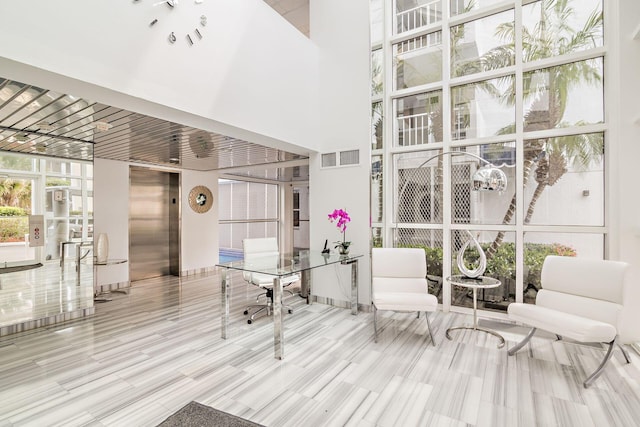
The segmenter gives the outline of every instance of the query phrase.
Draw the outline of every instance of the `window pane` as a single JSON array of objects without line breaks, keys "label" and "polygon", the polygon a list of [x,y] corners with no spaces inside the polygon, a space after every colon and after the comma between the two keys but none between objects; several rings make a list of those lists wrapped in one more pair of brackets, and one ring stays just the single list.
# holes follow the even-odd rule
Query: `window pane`
[{"label": "window pane", "polygon": [[437,297],[439,303],[442,303],[443,263],[443,231],[440,229],[423,229],[397,228],[395,237],[396,239],[395,247],[416,247],[424,249],[427,262],[427,277],[429,293]]},{"label": "window pane", "polygon": [[514,76],[505,76],[505,77],[459,86],[452,88],[452,138],[456,140],[492,136],[513,133],[515,129],[515,107],[512,102],[514,94]]},{"label": "window pane", "polygon": [[395,89],[400,89],[407,88],[438,81],[442,79],[442,31],[432,33],[398,43],[394,45],[395,81]]},{"label": "window pane", "polygon": [[443,138],[442,119],[442,91],[436,91],[404,97],[394,100],[394,107],[397,120],[397,131],[395,144],[398,146],[406,146],[424,144],[436,142],[441,142]]},{"label": "window pane", "polygon": [[513,224],[515,208],[515,142],[488,144],[466,147],[461,150],[493,162],[494,166],[503,171],[507,177],[508,186],[504,192],[490,191],[472,191],[472,179],[475,172],[484,164],[474,157],[465,155],[449,156],[451,161],[452,217],[452,222],[462,224]]},{"label": "window pane", "polygon": [[442,156],[432,158],[440,152],[434,150],[415,153],[398,154],[394,156],[394,162],[396,181],[398,185],[394,203],[397,211],[393,213],[397,223],[442,224],[442,219],[443,194],[442,189]]},{"label": "window pane", "polygon": [[524,236],[524,270],[523,291],[525,303],[535,303],[537,293],[541,286],[540,275],[544,258],[549,255],[574,256],[600,260],[604,258],[604,234],[535,232],[527,232]]},{"label": "window pane", "polygon": [[[26,171],[30,171],[34,170],[34,161],[32,158],[24,156],[17,156],[11,155],[7,153],[3,153],[0,157],[0,169],[4,169]],[[0,133],[0,137],[2,136]]]},{"label": "window pane", "polygon": [[441,21],[442,17],[442,7],[441,0],[396,0],[396,32],[400,33],[412,30]]},{"label": "window pane", "polygon": [[383,243],[382,230],[384,230],[380,227],[372,227],[371,231],[372,233],[372,246],[375,247],[379,247],[377,248],[383,247]]},{"label": "window pane", "polygon": [[[452,230],[452,252],[451,256],[453,274],[460,274],[457,264],[457,253],[472,236],[476,238],[486,255],[487,265],[484,275],[500,280],[501,286],[478,292],[478,308],[488,310],[504,312],[510,302],[515,301],[515,285],[516,273],[515,250],[515,232],[482,231]],[[473,307],[472,295],[469,288],[452,286],[452,306]],[[470,268],[475,268],[474,262],[478,261],[478,252],[469,248],[464,253],[465,267]]]},{"label": "window pane", "polygon": [[371,86],[372,96],[382,95],[383,91],[383,58],[382,49],[378,49],[371,52],[371,59],[372,81]]},{"label": "window pane", "polygon": [[504,0],[450,0],[451,16],[455,16],[464,13],[482,8],[499,2]]},{"label": "window pane", "polygon": [[528,62],[585,50],[603,45],[602,0],[582,0],[578,2],[565,2],[544,0],[536,2],[523,6],[523,61]]},{"label": "window pane", "polygon": [[370,0],[370,11],[371,33],[371,43],[376,44],[382,41],[383,37],[383,15],[384,11],[383,4],[384,6],[383,0]]},{"label": "window pane", "polygon": [[383,106],[382,102],[377,102],[372,104],[372,118],[371,123],[372,127],[371,132],[372,150],[381,149],[383,148],[384,123],[383,120]]},{"label": "window pane", "polygon": [[533,160],[525,164],[527,176],[524,187],[525,209],[525,224],[604,226],[604,133],[592,133],[553,138],[525,140],[525,158]]},{"label": "window pane", "polygon": [[494,69],[500,69],[514,64],[515,57],[513,49],[513,42],[514,10],[504,12],[451,27],[451,77],[457,77]]},{"label": "window pane", "polygon": [[524,82],[524,131],[530,131],[602,123],[604,118],[603,85],[603,57],[524,73],[523,78]]},{"label": "window pane", "polygon": [[383,200],[383,179],[382,156],[372,156],[371,161],[372,162],[371,169],[372,176],[371,177],[371,220],[374,222],[382,222]]}]

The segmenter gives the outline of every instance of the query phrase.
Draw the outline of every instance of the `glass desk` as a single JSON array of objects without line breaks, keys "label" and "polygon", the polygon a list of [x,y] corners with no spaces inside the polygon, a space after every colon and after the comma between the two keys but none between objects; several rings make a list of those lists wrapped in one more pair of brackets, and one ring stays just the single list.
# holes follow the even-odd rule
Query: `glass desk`
[{"label": "glass desk", "polygon": [[473,326],[460,326],[447,329],[446,336],[449,340],[452,340],[450,333],[451,330],[470,329],[476,331],[481,331],[496,336],[499,340],[498,348],[505,346],[505,339],[495,331],[479,327],[477,323],[477,293],[478,289],[485,289],[494,288],[500,286],[501,282],[497,279],[485,276],[480,276],[476,278],[470,278],[463,275],[453,275],[445,279],[453,285],[472,289],[473,295]]},{"label": "glass desk", "polygon": [[282,298],[283,290],[281,279],[293,274],[307,272],[312,269],[336,264],[351,265],[351,311],[353,315],[357,315],[357,300],[358,294],[357,290],[358,278],[357,263],[362,254],[354,254],[340,255],[336,253],[324,254],[319,251],[302,251],[297,255],[285,254],[255,258],[247,262],[243,260],[217,264],[215,265],[222,268],[221,273],[221,338],[226,339],[229,325],[229,310],[231,271],[250,272],[274,276],[273,297],[274,349],[276,359],[282,360],[284,356],[284,339],[282,323]]}]

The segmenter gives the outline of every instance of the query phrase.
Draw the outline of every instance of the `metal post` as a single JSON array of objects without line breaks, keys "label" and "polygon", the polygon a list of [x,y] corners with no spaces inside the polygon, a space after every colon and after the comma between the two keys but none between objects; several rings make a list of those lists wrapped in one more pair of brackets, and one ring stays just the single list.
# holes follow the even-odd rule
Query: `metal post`
[{"label": "metal post", "polygon": [[358,309],[358,262],[356,258],[351,264],[351,315],[357,315]]},{"label": "metal post", "polygon": [[283,290],[281,278],[276,276],[273,282],[273,310],[274,332],[274,350],[276,359],[281,360],[284,358],[284,341],[282,319],[282,298]]},{"label": "metal post", "polygon": [[227,268],[225,268],[220,271],[221,285],[221,338],[226,340],[228,330],[229,320],[229,316],[230,282],[230,270]]}]

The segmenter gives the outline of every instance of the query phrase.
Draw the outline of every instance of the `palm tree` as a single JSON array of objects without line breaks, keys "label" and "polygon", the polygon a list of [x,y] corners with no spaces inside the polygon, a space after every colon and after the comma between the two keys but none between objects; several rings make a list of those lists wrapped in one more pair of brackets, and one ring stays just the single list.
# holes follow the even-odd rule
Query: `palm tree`
[{"label": "palm tree", "polygon": [[[552,129],[560,125],[567,106],[567,96],[572,88],[582,83],[597,84],[602,78],[600,67],[593,61],[588,60],[526,73],[523,80],[523,94],[525,103],[530,102],[531,107],[524,117],[524,132],[542,129]],[[602,31],[603,20],[602,11],[596,10],[590,15],[582,29],[576,30],[569,25],[575,12],[570,5],[571,0],[542,0],[539,23],[530,31],[526,28],[522,29],[523,60],[526,62],[568,54],[576,51],[594,47]],[[524,161],[523,180],[526,187],[533,167],[537,162],[536,173],[537,187],[528,206],[525,223],[529,222],[538,200],[546,187],[554,185],[566,172],[567,161],[579,166],[587,166],[591,161],[600,159],[603,152],[602,134],[592,135],[578,135],[554,139],[533,139],[524,141]],[[486,69],[502,68],[515,53],[515,29],[513,23],[499,25],[495,33],[508,43],[486,53],[481,60]],[[515,79],[511,79],[512,84],[501,96],[501,101],[509,105],[515,104]],[[504,232],[500,232],[486,252],[488,259],[494,255],[504,238]],[[515,192],[503,219],[504,224],[510,223],[515,212],[516,199]],[[515,126],[509,126],[500,133],[513,133]]]},{"label": "palm tree", "polygon": [[20,207],[30,211],[31,197],[31,185],[30,181],[22,180],[16,180],[9,178],[0,181],[0,202],[2,206]]}]

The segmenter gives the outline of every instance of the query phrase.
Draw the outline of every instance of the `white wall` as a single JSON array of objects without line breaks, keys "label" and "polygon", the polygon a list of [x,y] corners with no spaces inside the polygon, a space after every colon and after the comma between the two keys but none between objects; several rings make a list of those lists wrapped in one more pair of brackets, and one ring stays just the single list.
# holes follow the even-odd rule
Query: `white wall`
[{"label": "white wall", "polygon": [[[181,176],[181,199],[182,203],[181,228],[181,272],[211,267],[217,263],[219,258],[218,247],[218,210],[219,206],[218,193],[218,174],[214,172],[206,172],[183,170]],[[197,185],[204,185],[210,189],[214,197],[212,209],[205,213],[196,213],[190,208],[188,200],[190,190]]]},{"label": "white wall", "polygon": [[640,80],[638,76],[640,65],[640,2],[632,1],[605,2],[609,7],[609,27],[618,29],[619,33],[610,38],[611,54],[608,58],[607,64],[614,77],[605,82],[612,89],[608,96],[607,122],[611,123],[611,130],[608,134],[612,173],[612,181],[608,187],[610,196],[609,212],[611,227],[611,239],[610,258],[623,260],[630,263],[632,267],[629,276],[630,285],[627,300],[634,303],[625,310],[624,329],[621,334],[623,341],[640,341],[640,286],[637,281],[640,276],[640,203],[638,187],[638,163],[640,159],[640,105],[637,100],[640,95]]},{"label": "white wall", "polygon": [[[321,169],[321,156],[315,154],[310,157],[310,249],[322,250],[326,238],[330,243],[341,239],[341,235],[335,225],[328,221],[327,215],[335,209],[344,208],[353,218],[347,229],[347,240],[352,241],[351,252],[365,255],[359,260],[359,304],[370,305],[370,273],[369,246],[370,204],[369,200],[370,154],[369,131],[370,125],[369,16],[369,0],[310,0],[311,38],[320,48],[318,104],[316,110],[315,132],[308,136],[318,139],[313,145],[322,146],[322,152],[356,149],[360,149],[360,166]],[[322,297],[345,300],[345,285],[350,283],[350,268],[341,267],[336,271],[329,268],[312,270],[313,293]]]},{"label": "white wall", "polygon": [[[47,0],[22,0],[15,2],[0,2],[0,15],[4,19],[0,29],[0,77],[5,77],[212,131],[298,152],[307,152],[313,141],[307,137],[314,118],[310,107],[317,79],[317,48],[262,0],[216,0],[196,4],[192,1],[183,1],[171,11],[162,1],[69,0],[54,2]],[[189,47],[183,35],[196,27],[201,14],[208,16],[208,26],[199,28],[205,37]],[[172,30],[180,37],[174,45],[168,42],[167,36]],[[147,24],[157,17],[159,22],[152,27]]]},{"label": "white wall", "polygon": [[[129,163],[100,159],[94,159],[94,240],[101,233],[106,233],[109,240],[109,258],[129,259]],[[96,285],[106,285],[118,283],[125,283],[129,281],[129,265],[127,263],[108,266],[98,267],[96,273],[97,277]]]}]

